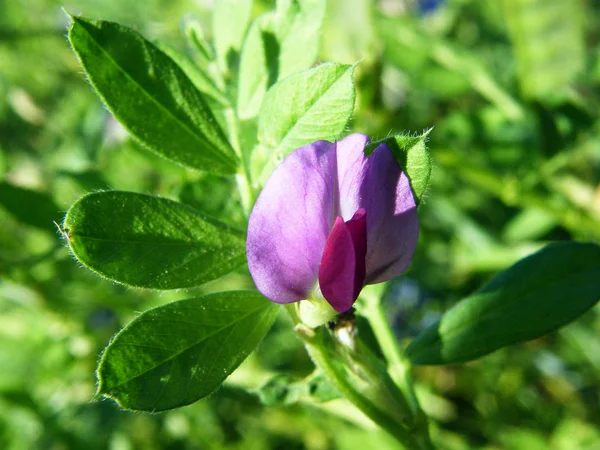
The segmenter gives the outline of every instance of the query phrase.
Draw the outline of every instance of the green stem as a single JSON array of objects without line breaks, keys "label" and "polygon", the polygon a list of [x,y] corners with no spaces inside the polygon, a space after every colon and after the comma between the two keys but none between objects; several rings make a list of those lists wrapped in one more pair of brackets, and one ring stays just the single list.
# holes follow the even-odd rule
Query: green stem
[{"label": "green stem", "polygon": [[415,450],[422,448],[415,439],[411,436],[410,431],[406,426],[390,415],[382,411],[379,407],[366,397],[350,382],[344,369],[336,360],[336,357],[327,348],[323,339],[323,335],[326,331],[323,328],[312,337],[304,337],[303,340],[311,358],[317,367],[319,367],[334,386],[352,403],[374,422],[389,433],[408,449]]},{"label": "green stem", "polygon": [[361,313],[366,317],[370,324],[388,365],[388,370],[393,380],[409,399],[413,412],[417,412],[419,408],[410,377],[410,363],[403,358],[398,347],[394,334],[382,309],[379,301],[372,296],[372,291],[366,291],[363,296],[367,301],[368,307]]},{"label": "green stem", "polygon": [[369,286],[364,289],[361,295],[365,301],[367,307],[360,312],[366,317],[370,324],[378,343],[387,362],[388,373],[397,386],[401,390],[408,402],[415,419],[415,428],[420,436],[424,448],[433,448],[429,436],[427,418],[420,406],[413,386],[410,362],[403,357],[397,344],[396,338],[384,312],[380,301],[383,285]]},{"label": "green stem", "polygon": [[249,217],[254,201],[255,197],[251,184],[251,178],[249,168],[243,151],[240,142],[238,119],[234,109],[229,106],[224,112],[230,143],[240,159],[241,163],[241,170],[239,170],[235,177],[238,190],[240,196],[240,200],[245,216]]},{"label": "green stem", "polygon": [[324,326],[315,329],[309,328],[301,323],[292,305],[285,305],[294,323],[297,334],[303,342],[314,363],[337,389],[342,394],[371,420],[390,434],[408,450],[428,450],[432,448],[428,436],[421,433],[415,433],[413,415],[402,394],[383,368],[373,358],[360,341],[356,341],[356,351],[340,343]]}]

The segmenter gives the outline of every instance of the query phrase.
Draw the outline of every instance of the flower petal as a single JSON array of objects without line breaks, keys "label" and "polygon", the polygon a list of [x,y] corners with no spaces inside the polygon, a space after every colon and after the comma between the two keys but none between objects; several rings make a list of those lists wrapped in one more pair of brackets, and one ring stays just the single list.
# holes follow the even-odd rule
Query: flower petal
[{"label": "flower petal", "polygon": [[268,298],[277,303],[288,303],[307,298],[316,283],[322,254],[330,231],[333,219],[332,213],[335,184],[335,144],[325,141],[317,141],[294,151],[277,167],[268,180],[255,205],[249,220],[247,246],[248,263],[250,272],[259,291]]},{"label": "flower petal", "polygon": [[368,137],[355,133],[338,142],[336,146],[339,193],[339,214],[346,219],[361,207],[367,211],[367,231],[366,284],[373,284],[389,280],[403,273],[411,261],[418,239],[418,220],[415,201],[407,176],[403,173],[394,156],[387,146],[383,144],[378,147],[369,158],[364,156],[364,146],[368,141]]},{"label": "flower petal", "polygon": [[338,215],[326,243],[319,271],[319,283],[322,294],[334,309],[340,313],[348,310],[357,298],[362,288],[365,275],[366,237],[366,212],[361,209],[354,215],[352,219],[346,222]]}]

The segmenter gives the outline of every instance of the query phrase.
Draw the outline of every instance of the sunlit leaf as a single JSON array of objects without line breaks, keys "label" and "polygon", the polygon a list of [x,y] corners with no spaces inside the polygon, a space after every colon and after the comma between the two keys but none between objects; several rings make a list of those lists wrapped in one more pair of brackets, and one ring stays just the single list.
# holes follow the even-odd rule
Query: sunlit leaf
[{"label": "sunlit leaf", "polygon": [[269,90],[260,112],[258,134],[261,148],[254,155],[255,172],[263,174],[257,178],[260,180],[270,173],[277,163],[298,147],[321,139],[332,141],[340,137],[350,118],[354,107],[355,93],[352,76],[355,66],[330,63],[325,63],[315,68],[290,76],[279,82]]},{"label": "sunlit leaf", "polygon": [[319,51],[322,25],[328,3],[324,0],[299,0],[297,1],[279,1],[277,7],[278,19],[277,35],[280,42],[280,49],[278,63],[278,79],[282,79],[292,74],[309,68],[316,61]]},{"label": "sunlit leaf", "polygon": [[69,40],[92,85],[114,116],[130,133],[151,150],[168,159],[187,167],[221,173],[235,173],[237,166],[237,157],[202,96],[181,69],[164,53],[133,30],[111,22],[90,20],[79,17],[72,17],[73,22],[69,32]]},{"label": "sunlit leaf", "polygon": [[409,179],[415,198],[417,205],[421,202],[422,198],[428,187],[431,175],[432,167],[432,161],[431,156],[426,146],[426,140],[428,135],[431,130],[428,131],[418,136],[413,136],[402,134],[371,142],[365,146],[365,154],[368,156],[382,143],[387,145],[393,153],[400,166],[406,174]]},{"label": "sunlit leaf", "polygon": [[212,19],[213,38],[218,62],[223,71],[227,72],[231,57],[239,53],[242,45],[245,34],[250,18],[252,7],[252,0],[220,0],[215,3],[215,8],[213,12]]},{"label": "sunlit leaf", "polygon": [[278,307],[257,293],[248,291],[233,291],[213,294],[175,302],[146,311],[135,319],[114,338],[103,354],[98,370],[99,387],[97,393],[115,399],[122,408],[145,411],[160,411],[190,404],[206,396],[219,387],[222,383],[254,349],[270,328],[278,312]]},{"label": "sunlit leaf", "polygon": [[256,19],[249,31],[242,49],[240,65],[237,108],[239,117],[246,120],[254,117],[258,114],[268,89],[277,81],[297,72],[310,68],[318,56],[322,22],[325,14],[326,2],[321,0],[303,0],[295,1],[283,0],[277,2],[276,12],[264,14]]},{"label": "sunlit leaf", "polygon": [[269,86],[277,80],[279,46],[273,28],[273,13],[267,13],[254,20],[243,45],[240,62],[237,107],[238,116],[242,119],[249,119],[256,116]]},{"label": "sunlit leaf", "polygon": [[81,198],[69,209],[63,225],[71,250],[80,262],[90,269],[107,278],[132,286],[160,289],[171,289],[195,286],[217,278],[244,264],[245,252],[243,235],[224,224],[208,218],[188,206],[169,200],[141,194],[118,191],[109,191],[89,194]]},{"label": "sunlit leaf", "polygon": [[229,101],[217,87],[213,81],[207,73],[208,69],[203,70],[199,67],[186,54],[171,46],[161,42],[156,42],[156,46],[175,62],[199,91],[211,97],[222,105],[228,105]]}]

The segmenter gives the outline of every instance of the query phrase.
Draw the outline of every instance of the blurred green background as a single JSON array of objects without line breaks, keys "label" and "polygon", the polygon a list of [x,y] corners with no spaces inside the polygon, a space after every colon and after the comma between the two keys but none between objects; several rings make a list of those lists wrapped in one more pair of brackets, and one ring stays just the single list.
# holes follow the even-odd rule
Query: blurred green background
[{"label": "blurred green background", "polygon": [[[130,140],[109,115],[85,79],[65,37],[68,20],[60,5],[73,14],[118,21],[148,36],[183,48],[182,20],[195,16],[210,36],[210,0],[91,1],[7,0],[0,2],[0,342],[0,448],[5,449],[393,449],[400,448],[341,399],[315,406],[304,401],[282,406],[262,406],[257,389],[276,372],[302,377],[312,372],[312,365],[283,315],[256,352],[217,393],[189,407],[156,416],[122,412],[110,401],[90,402],[96,387],[94,373],[99,354],[112,336],[141,310],[215,288],[215,284],[194,290],[160,293],[129,289],[101,279],[83,268],[70,256],[54,224],[78,197],[93,190],[118,189],[155,194],[183,201],[213,215],[243,222],[230,181],[181,169],[155,157]],[[407,275],[391,284],[386,295],[389,316],[401,340],[409,338],[497,272],[552,240],[600,240],[600,2],[592,0],[494,0],[401,1],[329,0],[319,59],[350,63],[361,59],[356,78],[358,97],[352,129],[378,138],[403,130],[422,131],[434,125],[429,143],[435,163],[433,185],[420,210],[422,226],[418,251]],[[600,449],[600,309],[596,308],[571,325],[542,339],[502,350],[475,362],[458,366],[417,368],[418,390],[425,410],[432,416],[432,436],[443,449]],[[217,285],[252,286],[242,272]],[[256,0],[255,14],[271,9],[274,2]]]}]

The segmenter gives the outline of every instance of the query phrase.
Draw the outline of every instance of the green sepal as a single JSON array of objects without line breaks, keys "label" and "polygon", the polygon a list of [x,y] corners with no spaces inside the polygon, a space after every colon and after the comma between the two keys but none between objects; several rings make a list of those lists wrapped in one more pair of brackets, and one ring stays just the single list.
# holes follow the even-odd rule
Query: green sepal
[{"label": "green sepal", "polygon": [[413,136],[406,134],[400,134],[379,140],[369,142],[365,147],[365,155],[370,156],[377,147],[382,144],[386,144],[392,152],[400,166],[408,178],[418,207],[429,186],[432,169],[432,159],[429,151],[426,145],[427,138],[432,129],[431,128],[422,134],[417,136]]}]

